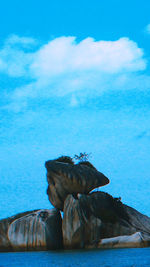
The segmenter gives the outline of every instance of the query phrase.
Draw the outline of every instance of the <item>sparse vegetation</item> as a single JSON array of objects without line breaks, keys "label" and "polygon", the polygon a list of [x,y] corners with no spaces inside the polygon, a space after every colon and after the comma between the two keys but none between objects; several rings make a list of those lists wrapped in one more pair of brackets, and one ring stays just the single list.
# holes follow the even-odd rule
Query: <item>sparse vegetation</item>
[{"label": "sparse vegetation", "polygon": [[74,165],[74,162],[72,158],[68,156],[62,156],[56,159],[55,160],[55,161],[67,163]]},{"label": "sparse vegetation", "polygon": [[78,155],[75,154],[73,158],[74,159],[80,162],[83,162],[88,161],[88,160],[91,155],[91,153],[87,154],[86,152],[82,153],[81,153]]},{"label": "sparse vegetation", "polygon": [[83,153],[81,153],[78,155],[75,154],[73,158],[73,159],[77,161],[77,164],[81,165],[85,165],[91,168],[96,169],[92,164],[93,163],[91,163],[87,160],[90,158],[91,154],[90,152],[89,154],[85,152]]},{"label": "sparse vegetation", "polygon": [[74,160],[77,161],[77,164],[84,165],[85,165],[91,168],[96,169],[88,160],[91,154],[90,152],[89,154],[85,152],[83,153],[78,154],[80,155],[75,154],[74,157],[65,156],[61,156],[54,160],[59,162],[68,163],[74,165],[74,163],[75,165]]}]

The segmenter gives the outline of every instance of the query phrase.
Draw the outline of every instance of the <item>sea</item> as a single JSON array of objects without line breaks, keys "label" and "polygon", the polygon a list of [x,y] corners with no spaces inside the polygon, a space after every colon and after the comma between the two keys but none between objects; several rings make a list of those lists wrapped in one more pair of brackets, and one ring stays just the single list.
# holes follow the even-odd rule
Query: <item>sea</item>
[{"label": "sea", "polygon": [[128,249],[111,249],[89,250],[83,250],[65,251],[60,251],[32,252],[22,252],[4,253],[0,253],[0,267],[55,267],[76,267],[80,266],[87,267],[142,267],[150,267],[150,248],[132,248]]}]

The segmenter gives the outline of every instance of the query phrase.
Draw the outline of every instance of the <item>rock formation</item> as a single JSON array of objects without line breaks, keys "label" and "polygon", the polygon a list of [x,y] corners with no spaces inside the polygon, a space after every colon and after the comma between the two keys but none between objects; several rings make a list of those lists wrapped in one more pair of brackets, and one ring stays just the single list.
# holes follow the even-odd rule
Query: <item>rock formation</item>
[{"label": "rock formation", "polygon": [[[82,162],[78,164],[74,164],[73,160],[68,157],[62,157],[57,159],[48,161],[45,164],[47,171],[48,190],[47,191],[49,199],[55,208],[51,210],[36,210],[19,214],[0,221],[0,251],[17,251],[59,249],[102,248],[139,247],[150,246],[150,218],[140,213],[134,209],[125,205],[121,202],[121,198],[114,198],[110,195],[104,192],[91,192],[91,190],[109,183],[109,179],[95,168],[90,162]],[[60,210],[63,210],[63,218],[62,220]]]},{"label": "rock formation", "polygon": [[[137,232],[131,235],[118,236],[113,238],[108,238],[102,239],[98,242],[97,247],[98,248],[137,248],[150,246],[150,237],[148,235],[144,235],[140,232]],[[92,245],[91,248],[93,247]]]},{"label": "rock formation", "polygon": [[85,248],[86,244],[91,244],[95,240],[99,240],[100,236],[101,225],[101,221],[100,219],[95,217],[90,213],[88,209],[88,205],[86,204],[86,200],[87,196],[86,195],[82,195],[82,199],[79,200],[74,198],[72,195],[68,195],[67,199],[65,200],[64,211],[63,226],[62,224],[63,234],[63,238],[64,248],[68,249],[81,248]]},{"label": "rock formation", "polygon": [[51,210],[39,210],[31,212],[23,213],[0,221],[0,227],[1,231],[0,236],[1,237],[0,242],[0,251],[15,251],[40,250],[55,249],[59,249],[63,247],[62,238],[62,221],[61,216],[59,211],[55,209]]},{"label": "rock formation", "polygon": [[55,160],[50,160],[45,163],[45,164],[47,171],[47,176],[48,186],[47,193],[50,201],[54,207],[63,210],[64,202],[67,196],[67,195],[71,194],[75,195],[78,193],[87,194],[93,189],[98,187],[103,186],[109,183],[109,179],[103,174],[95,169],[88,166],[82,164],[78,164],[74,165],[69,163],[59,162]]},{"label": "rock formation", "polygon": [[[150,218],[127,206],[118,201],[108,194],[103,192],[95,192],[88,195],[84,195],[78,194],[78,198],[76,200],[71,194],[66,198],[64,207],[63,230],[63,240],[65,248],[80,248],[103,247],[115,247],[116,243],[121,247],[125,245],[126,246],[144,246],[150,244]],[[139,239],[135,239],[135,232],[141,232],[137,235]],[[124,236],[125,238],[118,239],[118,236]],[[112,239],[116,237],[116,239]]]}]

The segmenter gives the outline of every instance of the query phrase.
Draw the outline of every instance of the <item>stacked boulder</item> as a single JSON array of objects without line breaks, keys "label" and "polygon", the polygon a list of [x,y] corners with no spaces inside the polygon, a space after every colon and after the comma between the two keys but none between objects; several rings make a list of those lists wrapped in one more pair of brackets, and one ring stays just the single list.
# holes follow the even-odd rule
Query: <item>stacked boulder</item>
[{"label": "stacked boulder", "polygon": [[[74,165],[72,161],[70,159],[70,163],[66,163],[66,158],[66,157],[61,157],[60,159],[47,161],[45,164],[47,171],[47,176],[48,186],[47,193],[50,201],[54,207],[59,209],[63,211],[64,205],[65,200],[68,195],[71,194],[75,196],[79,193],[83,194],[87,194],[92,190],[98,187],[105,185],[109,183],[109,179],[100,172],[97,171],[94,167],[90,167],[82,163]],[[67,161],[69,161],[68,157],[67,157]],[[64,160],[65,162],[61,162]]]},{"label": "stacked boulder", "polygon": [[47,193],[50,201],[54,207],[62,211],[63,211],[62,229],[63,237],[63,245],[65,249],[84,248],[131,247],[141,247],[150,245],[150,218],[140,213],[134,209],[121,203],[120,198],[114,198],[108,194],[100,191],[89,193],[94,189],[98,187],[103,186],[109,183],[109,179],[105,175],[98,171],[96,169],[93,165],[88,162],[82,162],[75,165],[69,157],[61,157],[60,159],[47,161],[45,165],[47,170],[47,176],[48,186]]},{"label": "stacked boulder", "polygon": [[[15,251],[64,249],[104,248],[123,247],[139,247],[150,246],[150,218],[140,213],[134,209],[123,204],[120,199],[114,198],[108,194],[100,191],[89,193],[94,189],[109,183],[109,179],[95,168],[92,164],[87,161],[76,164],[68,157],[61,157],[55,160],[50,160],[45,163],[47,171],[47,177],[48,185],[47,192],[49,200],[54,207],[52,210],[38,210],[22,213],[0,221],[0,251]],[[61,210],[64,216],[61,216]]]}]

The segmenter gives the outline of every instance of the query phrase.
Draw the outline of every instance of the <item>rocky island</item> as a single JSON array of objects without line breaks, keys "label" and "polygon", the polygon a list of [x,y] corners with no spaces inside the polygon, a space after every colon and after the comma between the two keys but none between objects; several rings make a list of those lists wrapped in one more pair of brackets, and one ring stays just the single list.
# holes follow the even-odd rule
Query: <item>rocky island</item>
[{"label": "rocky island", "polygon": [[62,249],[107,248],[140,247],[150,246],[150,218],[140,213],[136,210],[122,203],[120,198],[115,198],[107,193],[101,191],[91,192],[94,189],[109,183],[109,179],[102,173],[97,170],[89,161],[82,161],[75,165],[71,157],[63,156],[57,159],[48,161],[44,164],[47,170],[47,179],[48,185],[47,192],[49,200],[54,207],[53,209],[37,210],[24,212],[8,218],[0,220],[0,251],[30,251],[51,250]]}]

